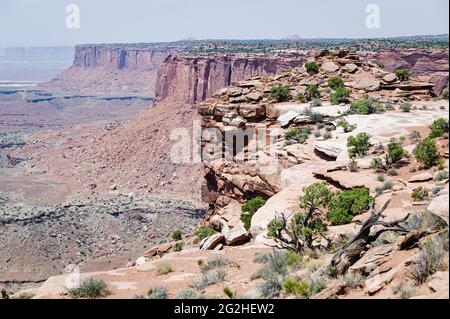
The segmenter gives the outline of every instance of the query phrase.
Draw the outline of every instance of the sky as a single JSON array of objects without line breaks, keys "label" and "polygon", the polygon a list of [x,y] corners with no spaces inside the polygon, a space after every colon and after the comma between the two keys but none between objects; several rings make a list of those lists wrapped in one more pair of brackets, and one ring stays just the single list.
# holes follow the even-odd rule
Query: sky
[{"label": "sky", "polygon": [[[264,0],[60,0],[0,0],[0,47],[21,46],[58,46],[88,43],[160,42],[173,41],[190,38],[203,39],[279,39],[296,34],[303,38],[340,38],[383,37],[448,33],[449,17],[449,0]],[[368,14],[365,7],[370,4],[376,4],[379,9],[379,28],[367,28],[366,21]],[[66,13],[66,7],[73,3],[79,7],[79,28],[68,28],[65,23],[70,13]]]}]

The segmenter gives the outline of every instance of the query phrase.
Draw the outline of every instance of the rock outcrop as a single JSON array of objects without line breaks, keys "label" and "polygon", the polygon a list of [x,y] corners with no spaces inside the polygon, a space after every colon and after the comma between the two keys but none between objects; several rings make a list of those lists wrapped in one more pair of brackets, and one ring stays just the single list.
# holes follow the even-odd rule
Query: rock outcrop
[{"label": "rock outcrop", "polygon": [[51,81],[41,86],[44,89],[57,92],[98,95],[136,95],[153,97],[157,71],[162,63],[169,54],[175,50],[180,50],[182,49],[170,46],[144,45],[114,45],[106,44],[104,45],[80,45],[75,47],[75,54],[73,65]]},{"label": "rock outcrop", "polygon": [[[180,101],[192,104],[203,101],[213,96],[216,91],[225,87],[229,86],[234,82],[251,78],[255,76],[261,76],[272,75],[282,70],[300,66],[304,63],[305,57],[301,55],[275,56],[242,56],[238,55],[203,57],[195,57],[178,54],[171,54],[162,64],[158,73],[155,90],[157,100],[160,101],[168,97],[175,98]],[[259,96],[248,96],[249,99],[259,99]]]}]

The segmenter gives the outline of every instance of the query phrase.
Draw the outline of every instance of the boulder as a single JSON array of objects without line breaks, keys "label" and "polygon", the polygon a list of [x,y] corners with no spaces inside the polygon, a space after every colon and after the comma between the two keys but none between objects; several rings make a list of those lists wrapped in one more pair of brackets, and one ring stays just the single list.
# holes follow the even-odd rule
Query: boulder
[{"label": "boulder", "polygon": [[259,118],[265,116],[265,106],[261,105],[244,104],[239,107],[239,115],[246,119],[251,118]]},{"label": "boulder", "polygon": [[200,249],[203,250],[212,250],[218,245],[223,242],[225,238],[223,234],[219,233],[217,233],[207,238],[201,242]]},{"label": "boulder", "polygon": [[388,83],[391,83],[396,81],[397,80],[397,76],[393,73],[388,73],[390,74],[386,74],[383,78],[384,81]]},{"label": "boulder", "polygon": [[433,176],[429,173],[423,173],[415,175],[410,178],[409,178],[408,182],[412,183],[421,182],[425,182],[429,181],[433,179]]},{"label": "boulder", "polygon": [[146,257],[142,256],[138,258],[137,258],[135,262],[135,266],[141,266],[147,263],[148,261],[148,259]]},{"label": "boulder", "polygon": [[339,66],[333,62],[329,61],[322,64],[320,68],[321,70],[327,73],[332,73],[337,71],[338,69],[339,71]]},{"label": "boulder", "polygon": [[241,88],[235,87],[229,87],[227,90],[227,94],[231,97],[236,97],[242,95],[242,91],[243,92]]},{"label": "boulder", "polygon": [[345,65],[344,70],[350,73],[353,73],[357,71],[358,70],[358,66],[357,65],[353,63],[350,63]]},{"label": "boulder", "polygon": [[226,245],[234,245],[245,242],[249,240],[249,234],[247,230],[241,225],[240,225],[233,228],[224,234],[225,240]]},{"label": "boulder", "polygon": [[442,195],[435,198],[431,201],[428,207],[428,211],[443,218],[447,223],[448,225],[449,221],[449,193]]},{"label": "boulder", "polygon": [[377,80],[373,78],[367,77],[357,80],[354,84],[353,87],[356,89],[368,91],[375,91],[379,90],[380,86],[380,81]]},{"label": "boulder", "polygon": [[253,92],[251,93],[250,93],[246,95],[247,99],[249,99],[251,101],[257,102],[261,100],[263,98],[263,94],[259,92]]},{"label": "boulder", "polygon": [[352,272],[357,272],[365,275],[369,275],[373,271],[377,269],[382,265],[388,261],[391,257],[395,250],[395,246],[391,244],[386,244],[388,245],[383,245],[377,246],[369,250],[354,264],[348,270]]},{"label": "boulder", "polygon": [[314,145],[315,149],[315,150],[328,156],[332,158],[337,158],[343,150],[340,145],[335,145],[337,144],[330,141],[315,141]]},{"label": "boulder", "polygon": [[278,117],[277,121],[282,127],[286,127],[289,126],[294,119],[300,115],[298,113],[293,111],[290,111]]}]

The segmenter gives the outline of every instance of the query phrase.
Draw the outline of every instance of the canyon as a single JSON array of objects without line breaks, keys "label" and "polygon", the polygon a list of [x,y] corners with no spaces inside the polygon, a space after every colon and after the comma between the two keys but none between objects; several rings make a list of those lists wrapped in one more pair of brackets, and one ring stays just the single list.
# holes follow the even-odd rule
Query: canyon
[{"label": "canyon", "polygon": [[[426,133],[429,122],[444,116],[449,103],[438,99],[448,84],[448,51],[389,50],[376,53],[326,50],[291,53],[249,54],[236,53],[203,55],[192,55],[190,46],[164,45],[77,45],[73,65],[54,79],[38,88],[60,97],[65,94],[103,96],[108,98],[124,96],[154,98],[155,103],[115,122],[78,123],[48,130],[37,130],[21,138],[20,146],[7,151],[10,158],[21,159],[14,165],[14,174],[6,179],[9,190],[2,188],[1,217],[2,247],[8,247],[8,261],[0,264],[0,275],[8,285],[38,281],[62,273],[67,264],[80,264],[86,276],[95,272],[113,286],[113,297],[132,297],[147,290],[150,283],[142,284],[143,278],[160,281],[153,273],[161,261],[171,262],[176,271],[163,278],[172,298],[187,280],[200,275],[194,261],[200,258],[228,257],[241,265],[243,270],[227,266],[235,279],[227,283],[241,294],[255,290],[255,284],[248,277],[259,266],[252,261],[256,252],[266,253],[272,251],[264,244],[273,242],[266,235],[268,223],[279,210],[295,213],[302,187],[316,181],[329,180],[336,189],[352,188],[352,178],[374,193],[376,177],[361,160],[361,173],[350,174],[346,167],[349,159],[345,149],[347,135],[337,129],[334,118],[341,118],[350,105],[330,105],[332,91],[327,88],[331,76],[341,76],[353,102],[371,96],[381,103],[401,104],[411,102],[415,108],[409,117],[397,110],[379,115],[352,115],[346,118],[359,126],[357,132],[366,127],[379,143],[387,143],[390,138],[406,135],[415,128]],[[233,161],[172,163],[172,148],[178,141],[171,136],[175,129],[185,129],[185,134],[192,137],[196,122],[204,129],[212,128],[221,132],[245,129],[275,128],[279,130],[276,155],[263,148],[257,156],[268,161],[261,164],[237,164]],[[275,85],[290,85],[293,96],[306,93],[311,83],[317,83],[324,104],[312,108],[323,117],[333,139],[311,138],[304,144],[285,145],[284,136],[289,128],[315,125],[303,114],[310,104],[298,102],[276,103],[269,95]],[[395,199],[387,219],[396,217],[398,211],[417,210],[408,197],[414,185],[401,180],[411,178],[405,167],[395,184],[395,190],[386,192],[383,196]],[[62,286],[68,274],[52,277],[33,292],[39,297],[65,298],[67,294]],[[387,261],[390,276],[376,292],[362,289],[346,293],[343,297],[375,295],[388,297],[392,284],[405,278]],[[268,201],[253,217],[251,230],[244,230],[240,221],[241,205],[257,195]],[[28,243],[24,251],[40,251],[39,235],[50,234],[50,239],[45,245],[48,256],[33,255],[34,263],[13,256],[13,252],[24,241]],[[389,245],[388,259],[394,256],[404,264],[417,253],[418,247],[405,252]],[[217,234],[200,242],[192,233],[201,223],[216,228]],[[181,224],[185,247],[182,252],[175,252],[169,234]],[[356,224],[330,227],[328,242],[335,243]],[[241,247],[225,244],[231,230],[240,231],[247,244]],[[65,245],[73,248],[75,255],[57,245],[58,233],[64,232],[64,223],[71,224]],[[404,83],[392,75],[400,67],[411,69],[412,80]],[[121,289],[110,268],[119,268],[118,272],[135,288]],[[41,203],[48,202],[49,208],[33,211],[33,207],[16,208],[25,200]],[[312,59],[322,66],[318,75],[309,75],[303,65]],[[275,172],[266,173],[263,168],[274,160],[280,164]],[[448,140],[442,139],[439,144],[448,164]],[[58,255],[43,272],[36,269],[53,255]],[[190,139],[189,143],[205,146],[210,140],[202,136],[197,140]],[[385,133],[379,123],[390,123],[397,128]],[[20,192],[12,186],[19,179],[27,186]],[[221,289],[212,286],[206,293],[217,295],[222,293]],[[425,283],[417,292],[431,294]],[[31,197],[35,185],[44,186]],[[88,231],[78,233],[86,224],[91,225]],[[248,152],[248,144],[236,153]],[[16,219],[7,212],[16,209]],[[324,294],[336,295],[330,287]],[[440,186],[448,190],[448,180]],[[385,67],[375,64],[372,60],[380,61]],[[285,122],[282,116],[294,116]],[[83,239],[73,244],[76,237]]]}]

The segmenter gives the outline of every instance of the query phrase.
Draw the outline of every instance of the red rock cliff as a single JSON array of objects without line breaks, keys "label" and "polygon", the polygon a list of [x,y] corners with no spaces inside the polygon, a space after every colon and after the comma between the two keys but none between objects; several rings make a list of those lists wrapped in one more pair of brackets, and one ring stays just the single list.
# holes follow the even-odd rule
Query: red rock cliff
[{"label": "red rock cliff", "polygon": [[154,96],[154,89],[157,71],[164,60],[175,48],[169,46],[133,45],[121,45],[106,44],[102,45],[80,45],[75,47],[75,55],[73,65],[68,69],[64,71],[52,81],[41,86],[52,91],[84,94],[127,95],[137,95]]},{"label": "red rock cliff", "polygon": [[301,55],[280,57],[282,56],[265,57],[261,56],[245,57],[236,56],[192,57],[173,54],[167,57],[161,66],[157,76],[155,91],[156,100],[161,101],[169,97],[174,98],[178,101],[193,104],[204,100],[212,96],[216,90],[229,86],[232,82],[248,79],[254,76],[261,75],[272,75],[281,70],[302,65],[307,57]]}]

